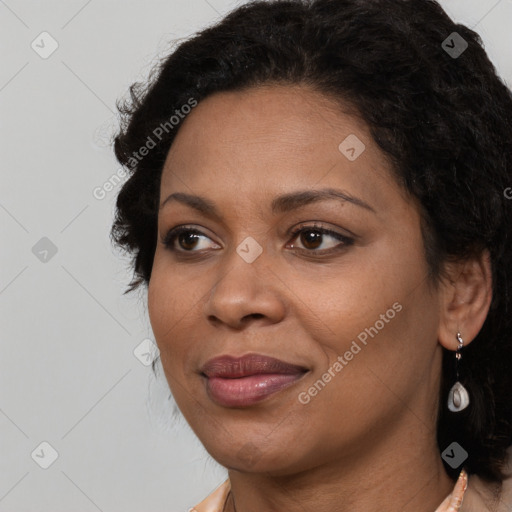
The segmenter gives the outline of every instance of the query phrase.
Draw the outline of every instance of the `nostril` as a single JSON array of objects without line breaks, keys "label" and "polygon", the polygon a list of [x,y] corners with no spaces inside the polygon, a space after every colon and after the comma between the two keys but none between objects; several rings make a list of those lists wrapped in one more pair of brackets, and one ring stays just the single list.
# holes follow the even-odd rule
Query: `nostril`
[{"label": "nostril", "polygon": [[252,313],[254,314],[245,315],[247,316],[243,317],[242,321],[245,321],[252,318],[255,319],[263,318],[264,316],[263,314],[257,313]]}]

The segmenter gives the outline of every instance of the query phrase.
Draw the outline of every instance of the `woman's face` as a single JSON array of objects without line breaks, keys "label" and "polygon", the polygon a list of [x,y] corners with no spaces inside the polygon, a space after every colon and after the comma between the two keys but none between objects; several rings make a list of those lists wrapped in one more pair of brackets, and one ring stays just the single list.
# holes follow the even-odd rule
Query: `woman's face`
[{"label": "woman's face", "polygon": [[[277,474],[305,470],[328,461],[360,456],[385,439],[407,444],[406,432],[429,432],[433,439],[442,347],[437,342],[440,300],[429,284],[417,204],[407,198],[392,176],[390,166],[361,121],[342,112],[332,101],[305,87],[280,85],[212,95],[203,101],[186,117],[169,152],[162,174],[157,246],[148,295],[150,319],[170,389],[182,413],[210,454],[222,465],[244,471],[266,471]],[[167,248],[162,240],[178,225],[194,230],[169,239]],[[265,356],[287,363],[275,367]],[[207,365],[220,355],[229,357]]]}]

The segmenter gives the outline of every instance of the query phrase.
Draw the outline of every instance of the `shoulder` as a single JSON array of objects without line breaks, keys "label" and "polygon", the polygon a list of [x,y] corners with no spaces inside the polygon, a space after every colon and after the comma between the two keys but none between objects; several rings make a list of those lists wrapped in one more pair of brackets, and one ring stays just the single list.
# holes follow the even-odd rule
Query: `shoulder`
[{"label": "shoulder", "polygon": [[468,488],[465,495],[461,512],[512,512],[512,446],[507,451],[508,457],[507,461],[508,465],[506,471],[507,476],[504,480],[502,485],[490,483],[482,479],[476,475],[471,475],[469,479]]},{"label": "shoulder", "polygon": [[224,508],[225,503],[230,490],[230,482],[228,478],[210,494],[200,503],[194,507],[190,508],[188,512],[222,512]]}]

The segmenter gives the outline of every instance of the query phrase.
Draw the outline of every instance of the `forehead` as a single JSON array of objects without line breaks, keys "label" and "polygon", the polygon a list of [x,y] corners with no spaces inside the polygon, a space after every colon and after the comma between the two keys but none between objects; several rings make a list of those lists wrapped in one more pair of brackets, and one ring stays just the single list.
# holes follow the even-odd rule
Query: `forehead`
[{"label": "forehead", "polygon": [[353,194],[364,196],[366,201],[384,207],[387,201],[397,201],[392,196],[401,192],[392,175],[390,163],[373,141],[365,123],[355,115],[349,114],[342,104],[304,86],[273,85],[233,92],[217,93],[200,102],[183,122],[167,156],[162,175],[161,197],[175,191],[204,194],[207,190],[226,200],[231,197],[259,200],[265,195],[283,193],[295,189],[331,186],[344,187]]}]

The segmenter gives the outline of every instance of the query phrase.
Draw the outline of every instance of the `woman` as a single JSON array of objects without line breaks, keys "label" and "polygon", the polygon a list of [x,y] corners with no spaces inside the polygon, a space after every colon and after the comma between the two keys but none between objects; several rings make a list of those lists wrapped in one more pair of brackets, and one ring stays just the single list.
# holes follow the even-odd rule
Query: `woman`
[{"label": "woman", "polygon": [[151,83],[132,85],[130,101],[120,108],[125,120],[115,141],[116,157],[133,172],[118,196],[112,240],[133,254],[134,278],[129,289],[147,286],[149,315],[169,387],[183,415],[212,457],[228,470],[229,479],[192,511],[265,511],[511,511],[512,503],[507,451],[512,441],[511,365],[512,361],[511,269],[512,259],[511,203],[505,192],[512,182],[512,95],[495,73],[476,33],[452,22],[436,2],[427,0],[289,0],[254,2],[238,8],[217,24],[183,43],[162,62]]}]

